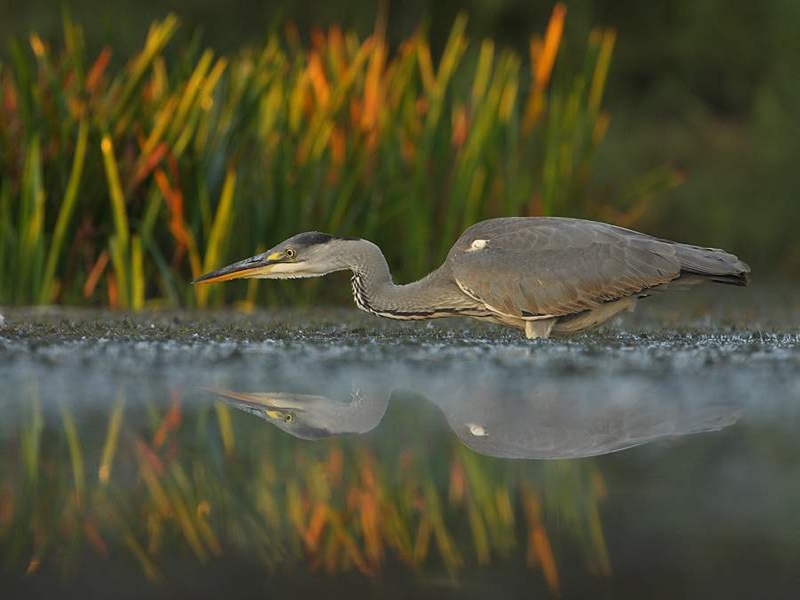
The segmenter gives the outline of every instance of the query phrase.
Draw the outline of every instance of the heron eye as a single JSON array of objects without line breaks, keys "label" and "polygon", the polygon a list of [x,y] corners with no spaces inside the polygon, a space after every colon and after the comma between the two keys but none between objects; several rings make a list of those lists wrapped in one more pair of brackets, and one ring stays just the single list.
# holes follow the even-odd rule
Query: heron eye
[{"label": "heron eye", "polygon": [[294,418],[293,414],[289,413],[288,413],[284,415],[284,422],[288,424],[293,422]]},{"label": "heron eye", "polygon": [[296,255],[296,251],[292,248],[288,248],[285,252],[285,257],[289,259],[294,259]]}]

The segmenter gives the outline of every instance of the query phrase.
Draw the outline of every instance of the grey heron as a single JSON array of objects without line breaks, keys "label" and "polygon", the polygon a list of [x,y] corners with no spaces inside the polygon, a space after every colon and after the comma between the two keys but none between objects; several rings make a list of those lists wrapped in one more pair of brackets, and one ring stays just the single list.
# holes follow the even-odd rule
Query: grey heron
[{"label": "grey heron", "polygon": [[[507,382],[485,382],[482,386],[471,380],[469,385],[456,385],[449,392],[443,389],[425,399],[440,409],[449,427],[464,445],[480,454],[501,458],[526,459],[566,459],[603,455],[666,439],[722,430],[738,421],[742,410],[734,404],[720,404],[708,401],[685,402],[677,396],[669,400],[659,397],[619,397],[581,393],[580,388],[547,387],[542,390],[509,386]],[[311,440],[351,434],[365,434],[378,427],[385,415],[392,393],[392,389],[354,384],[348,399],[319,394],[310,395],[278,392],[246,393],[221,388],[207,389],[232,406],[261,418],[296,438]]]},{"label": "grey heron", "polygon": [[200,276],[194,283],[210,283],[242,278],[278,279],[316,277],[342,270],[351,270],[353,295],[358,308],[375,315],[400,320],[419,320],[461,316],[484,320],[519,329],[529,338],[548,338],[552,333],[569,334],[602,324],[623,310],[632,310],[637,300],[657,290],[680,284],[708,281],[744,286],[748,284],[750,267],[734,255],[722,250],[664,240],[610,224],[579,219],[552,217],[516,217],[485,220],[468,228],[455,243],[441,266],[422,279],[402,286],[394,283],[385,257],[378,246],[367,240],[312,232],[298,234],[263,253]]}]

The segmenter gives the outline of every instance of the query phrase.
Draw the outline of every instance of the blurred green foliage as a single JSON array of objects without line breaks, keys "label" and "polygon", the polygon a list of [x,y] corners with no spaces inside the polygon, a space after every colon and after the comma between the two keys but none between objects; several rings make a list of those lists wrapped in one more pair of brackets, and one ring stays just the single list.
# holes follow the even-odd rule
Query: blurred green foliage
[{"label": "blurred green foliage", "polygon": [[[680,182],[671,169],[650,169],[612,202],[599,201],[590,182],[595,155],[610,121],[601,104],[616,38],[613,29],[592,30],[578,68],[559,58],[566,10],[557,4],[539,36],[531,37],[526,58],[489,40],[471,44],[465,34],[466,16],[457,17],[438,56],[422,28],[393,50],[385,37],[385,18],[366,39],[334,26],[304,42],[291,22],[260,44],[223,56],[190,41],[171,49],[180,24],[175,15],[153,23],[142,46],[125,65],[115,64],[110,46],[92,54],[85,45],[84,30],[65,15],[63,40],[52,45],[33,32],[24,43],[13,43],[10,62],[0,72],[4,93],[0,113],[0,160],[6,175],[0,187],[0,303],[99,302],[136,310],[147,302],[204,306],[233,298],[251,305],[258,291],[254,285],[190,288],[189,279],[301,231],[313,229],[366,237],[381,245],[402,281],[418,277],[438,265],[461,230],[483,218],[522,214],[577,214],[635,221],[651,195]],[[263,286],[262,292],[274,301],[283,290],[309,300],[320,287]]]},{"label": "blurred green foliage", "polygon": [[559,592],[561,555],[577,550],[594,575],[610,576],[610,565],[599,509],[606,496],[605,480],[593,461],[507,461],[478,455],[434,427],[420,427],[414,408],[394,410],[379,436],[335,438],[313,443],[293,438],[255,418],[212,402],[183,402],[181,391],[173,389],[170,401],[130,402],[122,385],[105,414],[40,397],[35,383],[4,408],[15,427],[0,431],[4,451],[0,460],[0,569],[11,573],[59,572],[63,577],[90,563],[101,567],[130,561],[151,583],[175,581],[167,566],[181,559],[208,568],[224,558],[261,566],[268,574],[291,569],[335,575],[351,572],[378,579],[385,569],[401,567],[414,574],[432,576],[445,573],[454,580],[467,569],[505,563],[527,565],[540,587]]},{"label": "blurred green foliage", "polygon": [[[228,3],[222,19],[218,5],[202,0],[176,2],[182,24],[147,58],[141,44],[149,25],[164,16],[161,3],[120,1],[100,6],[84,0],[63,3],[84,29],[65,38],[61,14],[48,2],[17,3],[0,0],[0,32],[13,42],[0,49],[6,101],[10,82],[31,89],[21,95],[22,119],[50,118],[43,131],[0,119],[0,209],[8,217],[0,234],[0,302],[104,302],[136,308],[153,299],[179,305],[195,302],[183,284],[200,270],[245,256],[302,229],[327,229],[370,237],[384,246],[401,282],[421,275],[438,260],[463,225],[486,216],[548,212],[606,219],[683,241],[723,247],[740,254],[756,269],[756,277],[800,274],[799,202],[800,174],[790,164],[800,138],[797,35],[800,9],[789,0],[732,6],[720,0],[657,2],[629,6],[605,0],[567,4],[568,16],[551,85],[544,91],[548,105],[531,136],[520,135],[535,67],[528,72],[531,34],[543,33],[553,7],[549,1],[477,0],[429,4],[417,1],[368,6],[348,0],[325,3]],[[381,144],[381,160],[364,162],[367,145],[354,151],[349,129],[343,128],[349,176],[332,184],[321,163],[310,169],[285,169],[301,138],[289,139],[280,117],[272,124],[282,143],[264,134],[263,101],[269,84],[249,71],[271,44],[279,45],[286,74],[300,76],[332,24],[340,25],[362,44],[380,34],[386,49],[385,65],[400,58],[405,44],[422,39],[436,71],[449,56],[458,58],[440,101],[444,115],[422,147],[442,168],[430,182],[403,157],[402,125],[389,138],[395,157]],[[195,96],[222,100],[227,116],[206,147],[178,134],[179,120],[165,136],[174,160],[162,155],[160,181],[149,171],[143,182],[131,183],[143,134],[152,134],[159,105],[142,95],[160,76],[167,100],[214,76],[217,82]],[[479,59],[488,51],[482,36],[491,36],[491,71],[519,94],[513,117],[483,141],[480,160],[496,166],[487,174],[453,158],[452,133],[466,117],[471,136],[479,121],[473,101]],[[568,105],[570,94],[585,94],[601,46],[586,43],[593,24],[613,25],[617,32],[604,109],[582,113],[583,124],[559,122],[558,107]],[[56,92],[58,110],[73,110],[90,70],[101,58],[105,65],[96,83],[101,118],[65,120],[45,105]],[[287,287],[280,284],[212,292],[211,300],[291,296],[308,299],[320,290],[318,281]],[[418,64],[412,65],[404,102],[438,99]],[[555,181],[546,181],[564,144],[574,144],[579,156]],[[35,56],[27,33],[36,30],[47,57]],[[367,65],[347,93],[365,94]],[[285,35],[287,18],[297,24],[297,37]],[[609,131],[586,146],[587,131]],[[185,214],[183,231],[174,211],[179,200]],[[217,212],[226,191],[232,213]],[[141,73],[128,59],[145,56]],[[72,68],[85,79],[79,85],[68,77]],[[329,114],[327,123],[341,124],[342,114]],[[259,172],[268,153],[272,173]],[[466,48],[453,53],[453,34]],[[463,23],[455,19],[460,9],[470,17]],[[298,211],[291,208],[295,197],[304,198]],[[132,99],[141,105],[126,113]]]}]

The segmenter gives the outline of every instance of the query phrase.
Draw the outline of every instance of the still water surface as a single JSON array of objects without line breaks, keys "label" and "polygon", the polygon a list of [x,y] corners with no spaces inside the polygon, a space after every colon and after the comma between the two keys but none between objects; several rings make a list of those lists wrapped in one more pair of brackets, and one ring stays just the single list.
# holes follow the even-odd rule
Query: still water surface
[{"label": "still water surface", "polygon": [[611,327],[565,340],[527,341],[511,331],[458,321],[406,325],[379,321],[347,311],[258,313],[253,315],[183,313],[130,316],[71,311],[3,311],[0,344],[0,597],[32,597],[66,590],[87,597],[217,597],[235,590],[240,597],[354,597],[528,597],[673,598],[678,597],[789,598],[800,586],[800,294],[786,289],[713,299],[699,295],[654,304]]}]

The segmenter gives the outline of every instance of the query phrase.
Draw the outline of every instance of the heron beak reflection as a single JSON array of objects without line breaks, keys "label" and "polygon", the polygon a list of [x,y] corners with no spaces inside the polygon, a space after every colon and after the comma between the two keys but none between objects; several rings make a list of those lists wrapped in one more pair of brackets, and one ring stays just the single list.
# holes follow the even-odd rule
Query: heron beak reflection
[{"label": "heron beak reflection", "polygon": [[284,264],[285,254],[282,252],[273,252],[268,254],[261,254],[226,266],[219,269],[203,275],[194,280],[192,284],[201,284],[214,283],[244,278],[265,278],[279,265]]},{"label": "heron beak reflection", "polygon": [[267,419],[287,422],[291,422],[294,418],[294,413],[303,410],[304,405],[297,394],[289,394],[277,392],[273,393],[248,393],[216,388],[211,388],[207,391],[215,394],[234,407]]}]

